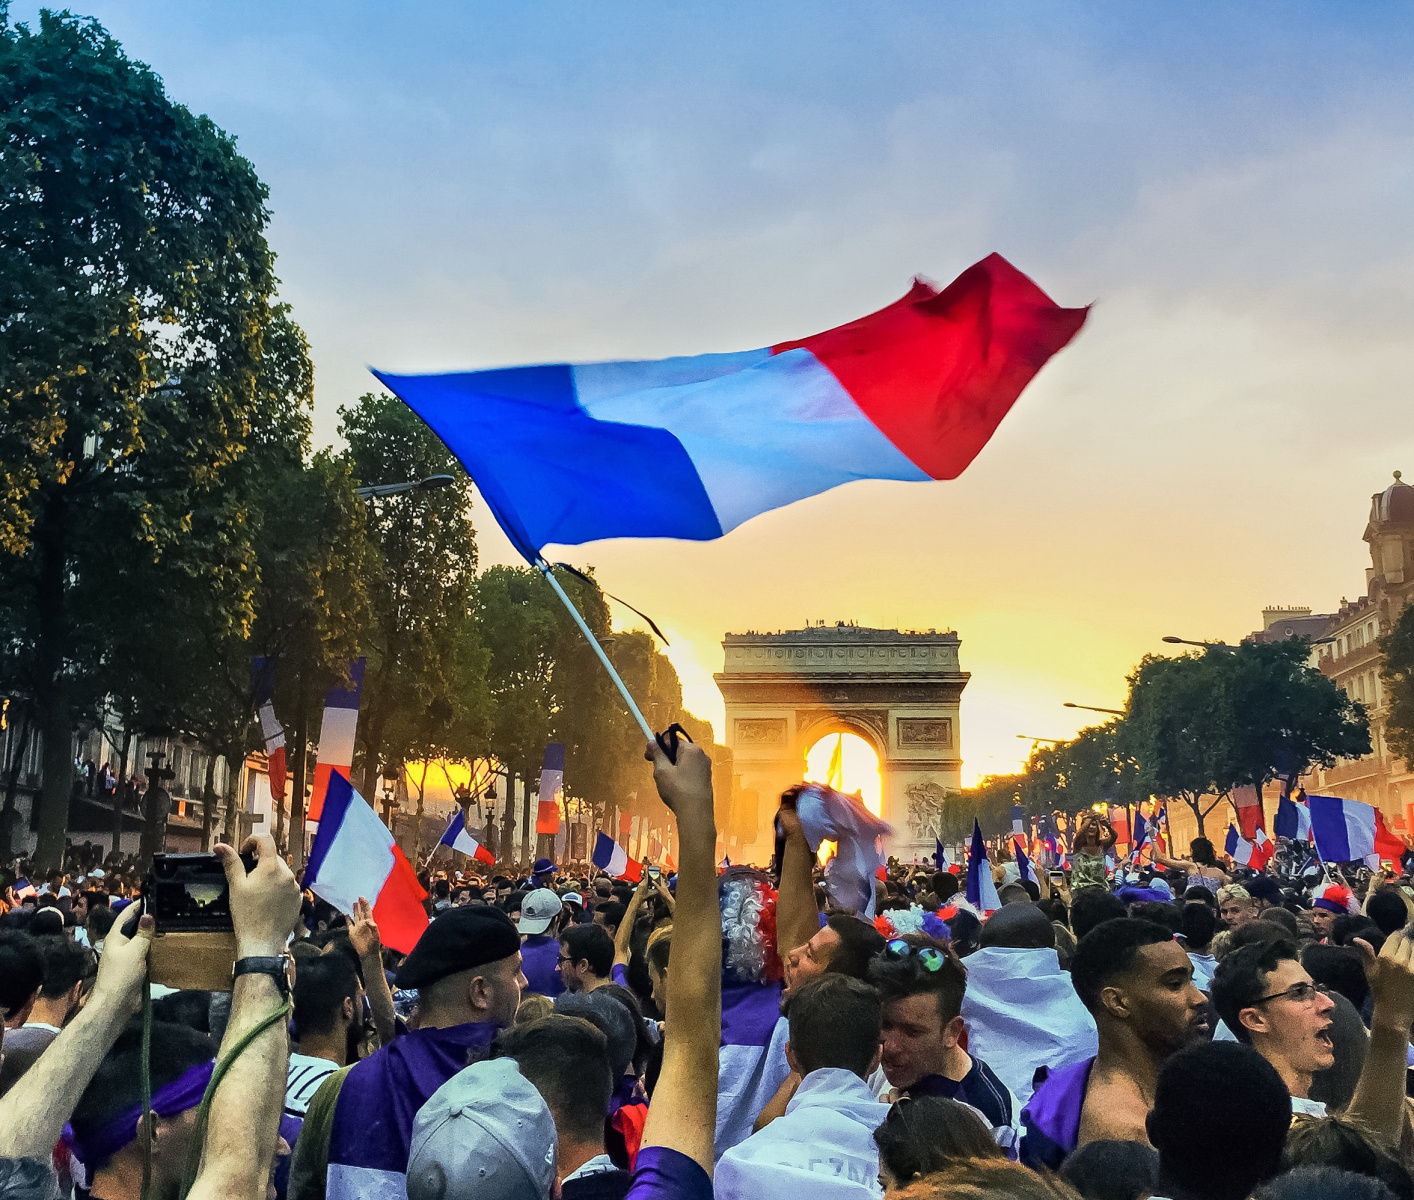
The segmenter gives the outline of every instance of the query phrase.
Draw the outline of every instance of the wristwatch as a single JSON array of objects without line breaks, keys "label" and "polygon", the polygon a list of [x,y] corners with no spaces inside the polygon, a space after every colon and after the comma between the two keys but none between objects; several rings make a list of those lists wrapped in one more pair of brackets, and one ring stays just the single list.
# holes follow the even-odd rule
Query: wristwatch
[{"label": "wristwatch", "polygon": [[233,979],[248,974],[268,974],[274,979],[282,999],[288,999],[291,992],[290,974],[293,962],[292,957],[288,952],[275,956],[255,956],[239,959],[234,963]]}]

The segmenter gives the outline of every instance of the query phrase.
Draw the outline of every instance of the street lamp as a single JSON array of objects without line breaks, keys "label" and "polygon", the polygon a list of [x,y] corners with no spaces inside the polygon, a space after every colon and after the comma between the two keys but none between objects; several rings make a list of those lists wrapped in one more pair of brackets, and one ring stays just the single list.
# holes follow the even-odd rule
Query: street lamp
[{"label": "street lamp", "polygon": [[1086,710],[1120,716],[1126,715],[1123,710],[1079,704],[1074,702],[1063,702],[1063,707]]},{"label": "street lamp", "polygon": [[1034,743],[1046,742],[1058,745],[1063,743],[1065,739],[1059,739],[1044,737],[1039,737],[1028,735],[1017,734],[1016,737],[1023,740],[1028,740]]},{"label": "street lamp", "polygon": [[1169,635],[1161,638],[1162,642],[1169,644],[1189,645],[1211,650],[1217,650],[1229,652],[1233,651],[1237,648],[1227,643],[1212,641],[1196,641]]},{"label": "street lamp", "polygon": [[448,486],[455,482],[455,476],[442,474],[429,476],[423,479],[387,484],[370,485],[354,489],[354,494],[361,499],[381,498],[417,490],[428,490]]}]

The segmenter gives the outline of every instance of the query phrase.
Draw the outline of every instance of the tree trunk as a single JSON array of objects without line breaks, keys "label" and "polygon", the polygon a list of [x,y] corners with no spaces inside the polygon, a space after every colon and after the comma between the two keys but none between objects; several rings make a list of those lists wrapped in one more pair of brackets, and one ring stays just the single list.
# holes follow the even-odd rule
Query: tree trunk
[{"label": "tree trunk", "polygon": [[[237,760],[244,766],[244,756],[234,749],[230,753],[222,754],[227,763],[227,780],[223,829],[223,840],[229,845],[238,847],[243,840],[240,817],[244,809],[243,798],[240,794],[241,776],[241,769],[232,767],[232,761]],[[260,832],[269,832],[267,829]]]},{"label": "tree trunk", "polygon": [[299,718],[295,733],[295,759],[293,776],[290,782],[290,829],[288,850],[292,857],[294,872],[298,875],[303,867],[305,844],[305,814],[308,735],[308,719],[305,680],[301,674],[298,690]]},{"label": "tree trunk", "polygon": [[6,860],[19,853],[17,835],[20,818],[16,802],[19,776],[33,728],[31,711],[26,707],[19,729],[19,735],[11,753],[10,761],[5,764],[6,776],[3,814],[0,814],[0,848]]},{"label": "tree trunk", "polygon": [[70,743],[69,687],[64,665],[69,636],[66,599],[68,518],[67,499],[61,489],[50,493],[34,535],[39,557],[39,569],[35,580],[38,620],[36,697],[43,749],[41,790],[36,798],[38,839],[35,854],[35,867],[44,872],[62,868],[68,809],[74,779]]},{"label": "tree trunk", "polygon": [[210,851],[212,831],[214,822],[214,805],[217,798],[214,787],[214,775],[217,756],[214,751],[209,751],[205,772],[202,800],[202,837],[201,846],[204,853]]},{"label": "tree trunk", "polygon": [[413,842],[413,851],[412,860],[415,867],[420,867],[422,855],[422,824],[424,812],[425,788],[429,763],[424,756],[422,776],[419,786],[416,808],[416,825]]},{"label": "tree trunk", "polygon": [[124,804],[129,756],[132,738],[131,730],[125,728],[121,751],[118,776],[112,798],[114,809],[112,835],[112,854],[121,854],[121,838],[123,823]]},{"label": "tree trunk", "polygon": [[1206,836],[1204,815],[1202,811],[1200,799],[1197,798],[1191,799],[1184,797],[1185,802],[1189,805],[1194,814],[1197,828],[1197,836],[1202,837]]},{"label": "tree trunk", "polygon": [[500,845],[500,860],[509,866],[514,860],[515,814],[515,772],[507,767],[505,807],[502,818]]},{"label": "tree trunk", "polygon": [[534,856],[533,826],[531,814],[531,795],[528,776],[525,780],[525,795],[522,813],[522,837],[521,846],[527,867],[533,866]]}]

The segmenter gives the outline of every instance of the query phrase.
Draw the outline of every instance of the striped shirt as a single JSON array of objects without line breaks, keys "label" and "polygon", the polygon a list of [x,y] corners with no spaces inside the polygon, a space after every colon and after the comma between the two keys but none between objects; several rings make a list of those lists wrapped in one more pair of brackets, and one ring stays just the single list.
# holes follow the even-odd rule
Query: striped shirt
[{"label": "striped shirt", "polygon": [[303,1117],[313,1096],[325,1079],[339,1069],[338,1064],[327,1059],[303,1055],[292,1051],[289,1056],[289,1066],[284,1108],[287,1115]]}]

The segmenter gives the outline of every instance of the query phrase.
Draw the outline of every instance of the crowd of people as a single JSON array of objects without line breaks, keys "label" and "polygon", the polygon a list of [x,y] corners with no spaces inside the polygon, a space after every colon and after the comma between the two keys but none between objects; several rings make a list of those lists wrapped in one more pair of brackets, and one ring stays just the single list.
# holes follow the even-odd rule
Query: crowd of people
[{"label": "crowd of people", "polygon": [[217,847],[228,878],[237,963],[230,990],[169,990],[147,980],[155,927],[138,902],[134,864],[83,862],[42,880],[11,877],[0,922],[0,1197],[244,1197],[537,1200],[797,1200],[818,1197],[1237,1200],[1414,1200],[1414,1133],[1408,1104],[1414,1010],[1414,892],[1397,872],[1287,876],[1221,864],[1206,840],[1140,868],[1118,862],[1103,822],[1083,831],[1067,873],[1023,879],[1015,862],[992,866],[1000,907],[988,912],[966,902],[957,872],[891,862],[862,912],[841,902],[852,890],[820,870],[794,789],[777,812],[778,853],[769,870],[717,866],[709,763],[698,747],[682,745],[675,763],[650,745],[656,784],[678,827],[678,870],[645,871],[636,885],[541,859],[525,873],[428,872],[429,926],[406,956],[385,947],[366,899],[344,914],[305,891],[269,838],[252,839],[249,871],[232,847]]}]

